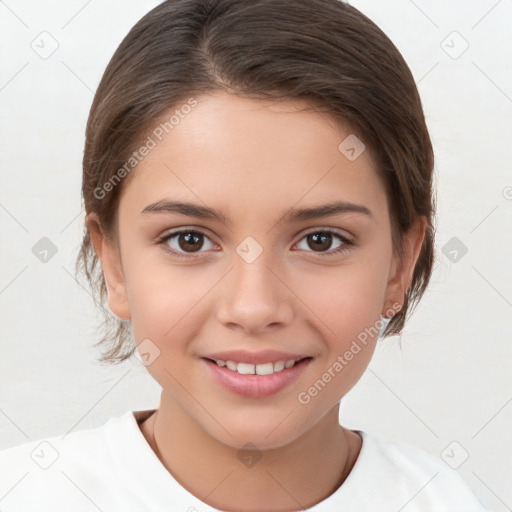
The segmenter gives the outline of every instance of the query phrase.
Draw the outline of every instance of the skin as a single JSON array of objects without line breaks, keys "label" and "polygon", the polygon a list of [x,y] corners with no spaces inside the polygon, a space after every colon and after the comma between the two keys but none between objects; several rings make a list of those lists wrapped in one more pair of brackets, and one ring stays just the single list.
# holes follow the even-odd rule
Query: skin
[{"label": "skin", "polygon": [[[339,425],[339,401],[356,383],[369,364],[378,337],[369,337],[366,346],[307,404],[298,403],[298,393],[308,390],[365,329],[375,325],[392,305],[403,303],[424,236],[425,221],[420,218],[403,238],[405,255],[401,262],[392,249],[388,202],[368,149],[352,162],[337,147],[351,133],[326,114],[301,110],[309,104],[299,101],[272,102],[240,98],[222,91],[196,98],[199,104],[143,159],[123,185],[117,219],[118,241],[111,242],[103,235],[94,212],[86,220],[107,281],[110,310],[120,318],[130,319],[137,345],[148,337],[161,353],[147,368],[163,388],[158,411],[140,426],[143,434],[168,471],[190,492],[212,506],[231,511],[289,511],[307,508],[325,499],[343,483],[356,461],[362,444],[359,435]],[[200,357],[215,351],[245,348],[250,351],[273,349],[315,356],[299,378],[277,394],[264,398],[246,398],[225,389],[210,378]],[[373,217],[354,212],[296,222],[278,222],[290,208],[316,206],[342,199],[369,207]],[[148,205],[166,198],[188,201],[222,210],[232,222],[188,217],[174,213],[140,213]],[[166,243],[191,258],[173,256],[154,240],[174,228],[192,228],[206,233],[193,253],[184,251],[183,235]],[[356,243],[340,254],[332,254],[343,242],[334,235],[322,250],[309,241],[306,235],[321,231],[330,227]],[[248,235],[254,238],[264,251],[253,263],[247,263],[235,250]],[[236,455],[250,441],[263,457],[249,468]]]}]

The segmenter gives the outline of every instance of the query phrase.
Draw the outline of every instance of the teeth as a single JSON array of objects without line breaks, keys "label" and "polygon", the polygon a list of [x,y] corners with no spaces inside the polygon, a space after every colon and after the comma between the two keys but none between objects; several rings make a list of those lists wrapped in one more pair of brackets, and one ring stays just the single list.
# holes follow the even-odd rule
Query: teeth
[{"label": "teeth", "polygon": [[285,367],[285,362],[283,361],[278,361],[274,363],[274,367],[273,368],[274,372],[277,372],[283,370]]},{"label": "teeth", "polygon": [[237,363],[236,363],[232,361],[227,361],[226,364],[227,368],[233,371],[237,371]]},{"label": "teeth", "polygon": [[269,362],[264,364],[255,365],[255,370],[256,374],[261,375],[268,375],[274,373],[274,367],[273,363]]},{"label": "teeth", "polygon": [[254,374],[255,372],[255,365],[243,363],[239,363],[236,367],[236,371],[241,374]]},{"label": "teeth", "polygon": [[270,362],[256,365],[245,363],[238,363],[231,361],[215,360],[216,364],[221,367],[227,367],[229,370],[236,371],[241,374],[246,374],[269,375],[292,367],[297,361],[293,359],[286,361],[278,361],[274,363]]}]

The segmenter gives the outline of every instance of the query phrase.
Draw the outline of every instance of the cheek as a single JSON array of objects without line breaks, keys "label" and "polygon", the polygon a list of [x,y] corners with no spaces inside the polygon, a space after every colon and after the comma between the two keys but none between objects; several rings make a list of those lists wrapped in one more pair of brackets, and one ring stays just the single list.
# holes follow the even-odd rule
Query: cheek
[{"label": "cheek", "polygon": [[161,255],[155,258],[155,253],[145,261],[143,251],[139,251],[138,257],[126,258],[124,265],[128,299],[134,336],[137,343],[147,337],[157,344],[162,352],[182,352],[198,334],[212,306],[208,300],[212,290],[219,279],[219,274],[200,266],[163,264]]},{"label": "cheek", "polygon": [[318,318],[318,323],[323,323],[326,339],[348,340],[356,337],[361,331],[373,324],[380,316],[385,288],[385,265],[375,259],[369,258],[365,262],[362,258],[341,266],[311,270],[311,272],[302,272],[298,278],[294,288],[299,296]]},{"label": "cheek", "polygon": [[308,289],[307,302],[314,314],[308,314],[314,332],[320,333],[324,344],[325,351],[320,357],[318,371],[296,399],[301,406],[310,408],[311,415],[317,417],[338,403],[353,387],[365,372],[374,352],[380,328],[380,310],[382,306],[377,291],[376,277],[373,273],[356,271],[355,267],[350,269],[346,267],[346,274],[338,270],[335,282],[332,277],[318,278],[308,288],[304,288],[303,293]]}]

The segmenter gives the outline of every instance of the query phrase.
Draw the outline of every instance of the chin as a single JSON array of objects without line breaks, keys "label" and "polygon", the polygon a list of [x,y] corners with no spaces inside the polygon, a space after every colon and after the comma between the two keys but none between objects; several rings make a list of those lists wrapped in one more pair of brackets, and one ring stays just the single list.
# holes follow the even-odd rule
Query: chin
[{"label": "chin", "polygon": [[239,450],[243,448],[258,450],[262,451],[267,450],[278,449],[291,443],[299,437],[302,433],[297,430],[296,426],[286,421],[281,423],[286,414],[281,418],[273,417],[271,421],[260,421],[260,417],[256,420],[228,422],[227,432],[216,424],[213,431],[208,430],[208,434],[222,443],[234,449]]}]

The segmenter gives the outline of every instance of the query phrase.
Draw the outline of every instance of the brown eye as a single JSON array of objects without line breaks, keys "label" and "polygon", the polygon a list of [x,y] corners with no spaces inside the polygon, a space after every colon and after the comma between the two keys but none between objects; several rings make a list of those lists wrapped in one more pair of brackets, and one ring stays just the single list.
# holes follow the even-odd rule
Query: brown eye
[{"label": "brown eye", "polygon": [[176,236],[178,240],[178,244],[181,249],[187,252],[194,252],[200,249],[203,245],[202,235],[194,232],[187,233],[181,233]]},{"label": "brown eye", "polygon": [[205,248],[205,241],[206,243],[206,249],[213,249],[214,245],[204,233],[193,230],[182,230],[169,233],[165,235],[160,239],[158,241],[165,249],[167,251],[174,255],[187,257],[189,255],[200,254],[206,251],[201,251],[201,249]]},{"label": "brown eye", "polygon": [[[328,256],[338,254],[349,250],[355,243],[336,231],[329,229],[324,230],[319,230],[306,234],[298,245],[299,248],[310,252],[317,253],[321,256]],[[337,238],[339,242],[333,246]],[[299,244],[303,244],[302,248]]]},{"label": "brown eye", "polygon": [[307,239],[309,246],[321,251],[328,250],[332,243],[332,235],[329,233],[315,233],[313,234],[307,235]]}]

